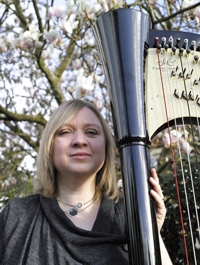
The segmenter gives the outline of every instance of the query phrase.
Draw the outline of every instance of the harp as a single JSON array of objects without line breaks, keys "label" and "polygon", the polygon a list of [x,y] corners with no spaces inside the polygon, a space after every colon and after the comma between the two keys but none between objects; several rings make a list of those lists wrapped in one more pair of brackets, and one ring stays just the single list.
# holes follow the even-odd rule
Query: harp
[{"label": "harp", "polygon": [[[181,124],[199,125],[200,109],[200,36],[196,34],[177,32],[158,31],[150,29],[151,22],[146,15],[136,10],[128,9],[120,9],[111,11],[100,16],[95,23],[94,32],[104,71],[110,95],[111,107],[116,142],[119,150],[121,162],[127,225],[129,242],[129,264],[134,265],[160,265],[161,261],[157,228],[154,207],[149,195],[149,188],[148,183],[150,164],[149,160],[150,154],[149,148],[151,140],[156,134],[167,127],[170,140],[170,128],[173,124],[176,128]],[[183,264],[198,264],[195,252],[191,263],[187,254]],[[195,204],[195,215],[197,219],[197,224],[196,228],[199,232],[198,208]],[[195,191],[193,186],[193,196],[195,200]],[[184,246],[188,245],[184,237]],[[175,180],[177,174],[175,169],[174,174]],[[184,224],[181,229],[184,235]],[[179,198],[179,206],[181,202]],[[180,217],[182,213],[180,209]]]}]

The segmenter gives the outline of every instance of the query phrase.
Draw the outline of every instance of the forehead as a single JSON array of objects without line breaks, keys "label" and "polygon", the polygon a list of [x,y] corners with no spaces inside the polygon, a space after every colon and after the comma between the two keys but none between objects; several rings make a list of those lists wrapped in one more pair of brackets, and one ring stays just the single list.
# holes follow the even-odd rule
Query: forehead
[{"label": "forehead", "polygon": [[68,122],[66,123],[68,124],[72,124],[77,122],[85,124],[92,124],[96,125],[100,127],[102,127],[101,121],[94,111],[89,108],[85,107],[84,107]]}]

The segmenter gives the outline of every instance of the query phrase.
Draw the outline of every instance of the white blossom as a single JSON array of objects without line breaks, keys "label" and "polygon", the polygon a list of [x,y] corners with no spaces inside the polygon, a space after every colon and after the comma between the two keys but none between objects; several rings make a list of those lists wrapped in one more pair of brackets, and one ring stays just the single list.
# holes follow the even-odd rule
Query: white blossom
[{"label": "white blossom", "polygon": [[56,45],[61,39],[61,37],[57,30],[53,29],[48,30],[50,31],[44,30],[44,36],[53,46],[57,46]]},{"label": "white blossom", "polygon": [[53,7],[50,7],[48,11],[48,14],[50,18],[56,17],[58,19],[62,17],[62,16],[65,12],[65,8],[62,6],[57,6]]},{"label": "white blossom", "polygon": [[84,17],[87,15],[87,17],[91,19],[91,20],[95,20],[96,18],[96,13],[98,13],[102,8],[102,6],[97,2],[96,2],[89,0],[79,0],[78,3],[78,10],[79,16]]},{"label": "white blossom", "polygon": [[87,77],[85,76],[84,75],[84,70],[85,69],[81,68],[78,70],[78,74],[75,86],[77,88],[81,88],[87,90],[92,90],[94,89],[93,78],[91,75]]},{"label": "white blossom", "polygon": [[194,15],[200,19],[200,6],[197,6],[194,10]]},{"label": "white blossom", "polygon": [[169,146],[172,143],[177,143],[181,137],[182,135],[182,134],[175,130],[171,130],[173,131],[170,131],[170,136],[168,132],[163,135],[162,140],[162,141],[165,146]]},{"label": "white blossom", "polygon": [[196,240],[195,245],[196,249],[200,249],[200,243],[197,237],[196,239],[195,242]]},{"label": "white blossom", "polygon": [[200,20],[196,15],[195,20],[195,22],[198,28],[199,26]]},{"label": "white blossom", "polygon": [[165,133],[167,134],[164,134],[163,138],[162,136],[162,141],[164,145],[165,146],[169,146],[170,144],[170,139],[169,134]]},{"label": "white blossom", "polygon": [[33,41],[38,41],[40,36],[42,35],[38,30],[36,27],[29,27],[31,28],[27,31],[26,31],[22,34],[23,38],[25,38],[29,39]]},{"label": "white blossom", "polygon": [[42,51],[42,58],[45,59],[50,59],[52,55],[53,51],[54,50],[50,47]]},{"label": "white blossom", "polygon": [[184,9],[195,4],[195,0],[184,0],[182,4],[182,9]]},{"label": "white blossom", "polygon": [[192,150],[192,148],[188,142],[183,138],[182,138],[179,140],[180,148],[183,153],[190,154]]},{"label": "white blossom", "polygon": [[26,32],[20,34],[20,36],[11,42],[11,47],[18,47],[22,49],[30,49],[42,47],[43,43],[39,41],[39,37],[42,35],[38,30],[36,27],[29,27],[31,28],[27,31],[24,31]]},{"label": "white blossom", "polygon": [[73,30],[77,28],[78,27],[78,23],[80,22],[76,21],[75,22],[75,18],[74,14],[72,14],[68,17],[70,18],[66,17],[62,20],[61,19],[60,26],[61,29],[65,34],[66,32],[72,34]]},{"label": "white blossom", "polygon": [[77,70],[81,68],[82,62],[79,58],[76,59],[72,61],[72,66],[73,70]]},{"label": "white blossom", "polygon": [[67,3],[67,9],[66,13],[69,15],[75,12],[73,12],[75,8],[76,9],[77,9],[76,5],[77,7],[77,4],[75,4],[74,0],[68,0]]}]

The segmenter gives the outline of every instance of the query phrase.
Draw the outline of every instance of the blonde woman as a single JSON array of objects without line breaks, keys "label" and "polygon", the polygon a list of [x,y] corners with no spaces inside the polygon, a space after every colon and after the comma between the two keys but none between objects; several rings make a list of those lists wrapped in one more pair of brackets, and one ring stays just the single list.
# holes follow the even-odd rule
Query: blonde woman
[{"label": "blonde woman", "polygon": [[[79,100],[71,100],[61,105],[52,115],[44,130],[37,159],[37,172],[38,182],[36,194],[28,197],[15,199],[8,203],[0,215],[0,264],[53,265],[63,264],[77,265],[82,264],[101,265],[124,265],[128,264],[128,254],[124,246],[127,242],[124,213],[123,200],[117,187],[114,164],[114,146],[112,137],[106,123],[99,112],[92,104]],[[164,220],[166,211],[162,198],[162,194],[155,171],[152,171],[151,183],[153,188],[150,192],[156,202],[158,226],[160,231]],[[171,265],[170,258],[160,237],[163,265]]]}]

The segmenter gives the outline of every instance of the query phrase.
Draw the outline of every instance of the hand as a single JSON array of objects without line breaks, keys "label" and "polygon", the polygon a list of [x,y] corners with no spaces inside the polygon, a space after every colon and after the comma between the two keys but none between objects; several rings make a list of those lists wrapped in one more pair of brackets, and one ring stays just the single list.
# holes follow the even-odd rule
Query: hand
[{"label": "hand", "polygon": [[153,198],[155,203],[156,209],[156,214],[158,229],[160,233],[160,231],[161,229],[165,219],[166,214],[166,210],[165,205],[163,200],[164,198],[161,188],[159,184],[159,180],[155,170],[153,167],[151,170],[151,177],[149,178],[149,182],[152,186],[153,189],[150,190],[150,194]]}]

